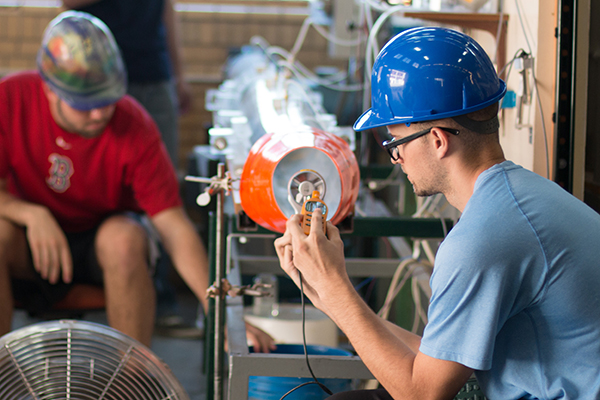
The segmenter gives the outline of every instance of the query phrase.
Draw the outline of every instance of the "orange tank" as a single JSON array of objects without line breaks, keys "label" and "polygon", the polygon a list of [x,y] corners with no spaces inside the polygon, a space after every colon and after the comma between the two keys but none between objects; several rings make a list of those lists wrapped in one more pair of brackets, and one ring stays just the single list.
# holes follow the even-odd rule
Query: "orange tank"
[{"label": "orange tank", "polygon": [[282,133],[266,134],[254,143],[244,165],[239,188],[242,209],[254,222],[267,229],[281,233],[285,232],[285,223],[292,214],[299,213],[304,200],[312,194],[313,190],[318,190],[321,198],[327,205],[329,210],[328,215],[333,224],[338,224],[353,211],[358,192],[359,182],[359,167],[353,152],[344,140],[332,134],[306,126],[305,130],[298,130]]}]

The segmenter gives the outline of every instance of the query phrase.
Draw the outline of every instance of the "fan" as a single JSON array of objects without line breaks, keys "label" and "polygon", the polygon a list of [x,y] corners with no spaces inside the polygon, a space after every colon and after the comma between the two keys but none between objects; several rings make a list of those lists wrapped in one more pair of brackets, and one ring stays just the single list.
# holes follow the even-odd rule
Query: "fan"
[{"label": "fan", "polygon": [[319,190],[321,198],[324,198],[326,187],[325,181],[321,175],[315,171],[308,169],[302,169],[291,177],[288,183],[288,200],[295,210],[299,213],[304,201],[309,198],[314,190]]},{"label": "fan", "polygon": [[167,400],[189,400],[188,396],[167,365],[145,346],[131,338],[107,326],[83,321],[62,320],[39,323],[16,330],[0,338],[0,399],[5,400]]}]

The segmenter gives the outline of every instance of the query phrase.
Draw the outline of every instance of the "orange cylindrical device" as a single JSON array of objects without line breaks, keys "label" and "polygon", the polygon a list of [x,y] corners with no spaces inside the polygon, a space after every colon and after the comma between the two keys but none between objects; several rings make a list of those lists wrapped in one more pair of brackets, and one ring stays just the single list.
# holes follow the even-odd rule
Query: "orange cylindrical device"
[{"label": "orange cylindrical device", "polygon": [[292,215],[301,212],[302,206],[315,190],[319,192],[321,200],[327,204],[329,217],[333,224],[338,224],[353,211],[358,194],[359,180],[359,170],[357,161],[348,144],[342,139],[330,133],[307,127],[300,130],[266,134],[254,143],[244,165],[240,183],[240,200],[242,208],[253,221],[267,229],[283,233],[287,219]]}]

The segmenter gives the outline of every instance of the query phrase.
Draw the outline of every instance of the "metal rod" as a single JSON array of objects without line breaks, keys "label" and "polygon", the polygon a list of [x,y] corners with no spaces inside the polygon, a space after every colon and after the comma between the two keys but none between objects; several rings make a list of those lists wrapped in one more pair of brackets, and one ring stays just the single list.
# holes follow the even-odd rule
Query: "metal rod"
[{"label": "metal rod", "polygon": [[185,181],[194,182],[211,184],[213,182],[212,178],[209,178],[199,177],[187,175],[184,178]]},{"label": "metal rod", "polygon": [[[225,321],[224,317],[225,303],[225,299],[224,294],[219,293],[215,298],[215,311],[214,364],[214,400],[223,400],[224,386],[224,337]],[[224,277],[223,250],[224,208],[225,193],[222,189],[217,193],[216,216],[216,233],[215,250],[216,254],[215,261],[215,279],[217,287],[221,290],[222,280]],[[219,162],[217,176],[219,180],[225,177],[225,165]]]}]

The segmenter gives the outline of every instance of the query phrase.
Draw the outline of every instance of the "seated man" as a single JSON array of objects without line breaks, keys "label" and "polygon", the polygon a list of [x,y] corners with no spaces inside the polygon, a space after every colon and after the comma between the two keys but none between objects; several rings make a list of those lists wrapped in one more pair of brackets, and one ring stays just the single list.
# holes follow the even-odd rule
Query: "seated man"
[{"label": "seated man", "polygon": [[[105,288],[109,325],[150,346],[155,312],[155,295],[151,278],[150,231],[156,231],[180,275],[207,310],[208,265],[206,253],[198,234],[182,207],[176,175],[154,122],[145,110],[132,98],[125,94],[127,85],[125,68],[113,37],[104,23],[86,13],[70,11],[61,14],[47,26],[37,60],[38,71],[18,73],[0,81],[0,238],[0,336],[10,331],[13,307],[11,280],[36,282],[36,295],[42,295],[40,302],[47,303],[58,300],[72,282],[90,282],[103,284]],[[250,326],[247,332],[258,351],[268,351],[273,342],[264,332]],[[151,223],[143,224],[142,213]],[[34,294],[26,294],[25,301]]]}]

